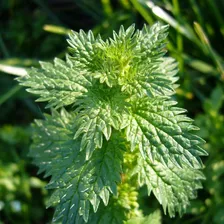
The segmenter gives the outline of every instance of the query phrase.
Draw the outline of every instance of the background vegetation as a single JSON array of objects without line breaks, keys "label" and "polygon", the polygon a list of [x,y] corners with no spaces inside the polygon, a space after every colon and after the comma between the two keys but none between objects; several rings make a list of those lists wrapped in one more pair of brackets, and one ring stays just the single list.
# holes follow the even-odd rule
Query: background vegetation
[{"label": "background vegetation", "polygon": [[[167,47],[170,55],[179,61],[179,86],[176,97],[180,106],[186,108],[189,116],[193,118],[200,129],[199,134],[208,142],[203,146],[209,153],[209,157],[204,159],[205,167],[204,171],[207,178],[204,182],[204,189],[198,192],[198,198],[192,202],[187,214],[183,216],[181,222],[179,217],[172,219],[163,215],[163,223],[205,223],[224,224],[224,104],[224,44],[224,1],[216,0],[141,0],[44,0],[0,0],[0,7],[0,155],[0,224],[26,224],[30,223],[35,224],[47,223],[51,220],[53,209],[45,210],[45,201],[48,196],[48,192],[44,189],[45,181],[42,175],[36,175],[38,169],[33,166],[27,154],[30,142],[30,123],[36,118],[42,118],[43,103],[35,104],[35,98],[18,85],[13,75],[22,75],[25,67],[38,66],[38,60],[52,60],[55,56],[63,58],[67,50],[66,40],[69,29],[77,30],[81,29],[86,30],[92,29],[95,34],[101,33],[103,37],[107,37],[122,24],[126,27],[134,22],[139,29],[145,23],[150,25],[157,21],[170,24],[170,33]],[[148,199],[145,189],[141,189],[140,199],[142,203],[142,208],[145,214],[160,207],[152,195]]]}]

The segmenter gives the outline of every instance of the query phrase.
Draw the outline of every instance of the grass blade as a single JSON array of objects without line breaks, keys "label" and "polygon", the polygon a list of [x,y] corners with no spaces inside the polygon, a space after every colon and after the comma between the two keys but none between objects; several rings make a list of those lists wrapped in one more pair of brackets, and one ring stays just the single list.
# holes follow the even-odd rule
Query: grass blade
[{"label": "grass blade", "polygon": [[23,88],[22,86],[17,85],[15,86],[8,91],[4,94],[1,96],[0,97],[0,105],[1,105],[9,99]]},{"label": "grass blade", "polygon": [[8,65],[0,64],[0,71],[13,75],[19,76],[23,76],[27,74],[26,69],[21,67],[12,66]]},{"label": "grass blade", "polygon": [[130,0],[133,5],[135,8],[139,13],[145,20],[148,24],[152,25],[154,22],[153,18],[152,18],[148,12],[142,5],[142,4],[139,3],[138,0]]},{"label": "grass blade", "polygon": [[110,0],[101,0],[104,11],[107,16],[111,16],[113,12]]},{"label": "grass blade", "polygon": [[208,0],[207,3],[208,1],[208,6],[209,4],[213,12],[213,15],[215,15],[215,17],[219,25],[220,29],[220,31],[224,37],[224,22],[223,15],[221,14],[219,9],[216,4],[214,0]]},{"label": "grass blade", "polygon": [[193,31],[189,26],[185,26],[181,25],[178,21],[171,16],[160,7],[156,5],[151,1],[146,1],[148,2],[143,2],[153,13],[154,14],[159,18],[167,23],[175,29],[184,36],[188,38],[190,40],[194,42],[198,45],[200,46],[200,43],[197,38]]},{"label": "grass blade", "polygon": [[48,32],[57,34],[62,35],[68,35],[70,31],[70,30],[61,26],[54,25],[48,24],[47,24],[43,26],[43,30],[47,31]]},{"label": "grass blade", "polygon": [[215,51],[212,47],[209,40],[202,27],[196,22],[194,22],[194,26],[195,30],[199,37],[202,43],[207,49],[208,54],[210,55],[216,65],[218,70],[221,74],[221,78],[224,82],[224,70],[220,57]]}]

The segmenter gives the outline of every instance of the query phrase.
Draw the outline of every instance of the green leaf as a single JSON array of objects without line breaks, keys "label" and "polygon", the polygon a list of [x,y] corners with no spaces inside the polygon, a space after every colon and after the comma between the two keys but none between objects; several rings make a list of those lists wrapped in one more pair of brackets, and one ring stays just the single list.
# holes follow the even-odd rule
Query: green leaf
[{"label": "green leaf", "polygon": [[87,160],[91,157],[94,150],[98,148],[102,148],[103,142],[103,134],[108,141],[111,135],[112,129],[109,123],[108,122],[108,118],[106,113],[105,115],[101,109],[89,109],[89,110],[82,113],[81,118],[78,119],[77,124],[79,124],[79,127],[74,137],[75,139],[81,135],[82,134],[81,146],[81,150],[84,150],[86,154],[86,158]]},{"label": "green leaf", "polygon": [[159,202],[163,207],[165,214],[167,209],[170,216],[173,217],[175,216],[175,212],[178,212],[181,216],[185,211],[190,202],[190,199],[194,199],[196,196],[196,190],[202,188],[201,182],[204,178],[203,174],[198,170],[187,166],[180,168],[171,164],[168,167],[157,161],[156,160],[152,163],[148,158],[144,159],[140,156],[138,158],[138,163],[132,175],[138,175],[138,181],[140,186],[146,185],[148,190],[148,194],[153,193]]},{"label": "green leaf", "polygon": [[197,128],[191,124],[192,120],[184,115],[185,110],[173,106],[177,102],[167,101],[166,98],[157,97],[152,99],[144,98],[134,102],[132,107],[132,111],[130,117],[130,122],[126,129],[127,140],[131,142],[131,151],[133,151],[137,145],[141,153],[144,158],[150,158],[151,161],[158,160],[163,164],[168,166],[171,163],[178,167],[185,165],[197,168],[202,168],[202,163],[199,156],[208,154],[199,146],[205,142],[191,132]]},{"label": "green leaf", "polygon": [[61,114],[54,112],[52,117],[48,115],[45,121],[41,121],[39,120],[33,125],[34,129],[33,144],[31,150],[31,154],[34,158],[34,162],[40,167],[40,172],[46,171],[46,176],[52,175],[51,180],[47,187],[49,189],[56,189],[48,201],[48,206],[57,206],[54,217],[54,221],[60,220],[64,223],[69,224],[78,223],[83,218],[87,223],[91,207],[96,212],[102,199],[106,206],[108,203],[110,194],[117,194],[117,189],[116,185],[120,182],[121,176],[122,150],[124,150],[124,143],[115,132],[109,142],[104,143],[101,149],[95,150],[90,160],[86,161],[84,151],[80,151],[80,139],[73,140],[73,124],[74,114],[62,110]]},{"label": "green leaf", "polygon": [[71,59],[77,70],[78,68],[81,70],[93,71],[96,66],[97,68],[97,59],[98,57],[101,53],[101,47],[100,47],[103,42],[100,36],[99,35],[96,39],[94,36],[91,30],[87,34],[82,30],[81,29],[79,33],[74,31],[72,31],[69,35],[69,39],[67,40],[70,46],[69,49],[71,53],[70,59]]},{"label": "green leaf", "polygon": [[89,160],[94,150],[102,147],[104,139],[109,141],[112,132],[112,128],[119,130],[123,129],[128,123],[128,118],[125,106],[128,103],[121,104],[119,103],[125,101],[126,96],[121,94],[120,90],[115,88],[107,90],[102,84],[96,83],[92,88],[77,101],[77,105],[81,105],[77,109],[78,115],[75,121],[77,128],[77,130],[74,137],[75,139],[81,135],[81,150],[84,150],[86,153],[86,159]]},{"label": "green leaf", "polygon": [[[131,95],[138,95],[139,97],[150,96],[148,97],[165,96],[169,96],[174,94],[174,90],[177,86],[178,85],[174,85],[178,78],[174,75],[176,75],[178,70],[177,68],[177,64],[174,59],[170,58],[164,58],[158,63],[154,63],[154,65],[151,65],[150,63],[146,66],[140,67],[133,71],[134,75],[134,79],[130,79],[122,86],[122,90],[130,94]],[[150,64],[149,68],[146,67]]]},{"label": "green leaf", "polygon": [[91,81],[84,76],[82,72],[78,72],[73,66],[73,65],[69,59],[65,62],[55,57],[54,64],[47,62],[40,62],[41,67],[40,69],[34,68],[28,69],[27,72],[28,74],[26,76],[17,78],[21,85],[29,87],[27,91],[40,96],[37,101],[49,101],[48,107],[55,107],[57,108],[68,105],[73,104],[79,96],[86,92],[88,87],[91,86]]},{"label": "green leaf", "polygon": [[67,57],[66,62],[56,58],[53,63],[41,62],[41,69],[34,68],[27,70],[28,74],[18,79],[23,86],[30,87],[26,90],[40,96],[39,101],[49,101],[48,107],[53,107],[57,108],[77,103],[75,102],[92,88],[97,79],[101,83],[106,83],[110,88],[120,86],[121,90],[124,91],[123,95],[127,94],[131,95],[136,94],[141,96],[146,94],[150,96],[163,95],[172,95],[174,92],[176,78],[175,76],[177,69],[174,60],[167,58],[162,59],[161,56],[164,55],[165,39],[167,35],[168,26],[163,26],[159,23],[150,27],[144,26],[143,31],[135,30],[134,24],[125,30],[122,25],[118,33],[113,32],[113,39],[110,38],[103,42],[99,35],[96,39],[90,30],[87,34],[82,29],[79,33],[71,32],[69,40],[71,55]]},{"label": "green leaf", "polygon": [[125,219],[126,219],[123,208],[115,202],[111,200],[107,206],[106,207],[101,205],[100,204],[99,209],[96,214],[92,213],[91,214],[89,218],[89,224],[107,224],[105,223],[112,224],[123,224]]},{"label": "green leaf", "polygon": [[149,215],[145,217],[139,217],[131,219],[124,223],[127,224],[161,224],[162,222],[161,217],[162,219],[160,210],[157,210],[155,211]]},{"label": "green leaf", "polygon": [[104,42],[99,35],[96,40],[91,32],[91,31],[87,34],[81,30],[79,33],[75,32],[71,33],[69,41],[71,54],[70,58],[78,69],[84,70],[88,75],[99,79],[100,83],[105,83],[110,87],[117,85],[121,85],[121,86],[131,79],[136,68],[140,67],[146,74],[150,74],[151,68],[158,68],[157,64],[161,62],[160,58],[164,55],[165,39],[167,35],[168,26],[163,26],[159,22],[150,27],[144,26],[143,31],[135,30],[134,24],[125,30],[122,25],[118,33],[113,32],[113,38],[109,38]]},{"label": "green leaf", "polygon": [[66,169],[72,162],[76,157],[79,152],[80,147],[80,143],[73,140],[73,131],[74,127],[71,121],[75,119],[75,114],[70,114],[63,109],[59,113],[53,110],[52,112],[52,116],[48,115],[45,115],[45,120],[35,120],[35,124],[32,124],[33,130],[33,143],[31,147],[29,155],[34,158],[34,163],[39,166],[39,173],[45,172],[45,177],[52,175],[52,179],[56,179],[60,177],[64,173]]},{"label": "green leaf", "polygon": [[110,87],[119,83],[119,77],[124,75],[127,66],[133,54],[132,48],[137,44],[137,40],[134,34],[134,25],[132,25],[126,31],[122,25],[118,33],[113,32],[113,40],[111,37],[104,42],[99,36],[94,40],[92,35],[86,34],[82,31],[79,33],[73,33],[70,37],[69,42],[72,48],[70,48],[71,54],[71,59],[74,63],[79,68],[86,71],[89,75],[99,79],[100,83],[106,83]]},{"label": "green leaf", "polygon": [[137,56],[141,56],[140,60],[142,64],[144,59],[145,60],[150,63],[152,62],[156,62],[158,58],[160,58],[166,53],[165,48],[165,44],[166,46],[165,40],[168,34],[168,30],[169,26],[167,25],[162,25],[162,24],[158,22],[153,25],[149,27],[149,26],[144,25],[143,29],[140,31],[138,39],[138,44],[136,47],[138,54]]}]

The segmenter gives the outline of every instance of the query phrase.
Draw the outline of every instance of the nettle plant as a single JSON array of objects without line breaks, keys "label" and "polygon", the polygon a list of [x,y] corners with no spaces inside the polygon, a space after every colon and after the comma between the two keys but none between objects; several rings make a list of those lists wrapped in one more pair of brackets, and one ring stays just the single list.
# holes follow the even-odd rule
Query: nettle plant
[{"label": "nettle plant", "polygon": [[192,120],[185,115],[185,110],[175,106],[176,102],[172,100],[172,96],[175,92],[177,77],[177,64],[174,59],[164,56],[168,26],[157,23],[150,27],[144,26],[142,30],[135,30],[134,24],[125,30],[122,25],[118,33],[114,32],[113,37],[104,41],[100,36],[95,37],[91,31],[71,32],[68,39],[70,54],[66,56],[66,61],[56,58],[53,63],[45,62],[40,62],[41,68],[32,68],[27,71],[27,75],[18,79],[21,85],[28,87],[27,91],[39,96],[38,101],[48,101],[47,107],[52,109],[52,115],[45,115],[45,120],[36,120],[33,126],[33,141],[30,152],[35,162],[40,168],[39,172],[45,172],[45,176],[52,176],[47,188],[54,190],[48,201],[48,206],[56,206],[53,222],[66,224],[87,223],[117,224],[122,223],[155,223],[154,219],[159,213],[144,217],[138,202],[138,192],[140,187],[146,184],[149,196],[153,192],[166,214],[167,210],[171,218],[177,212],[181,215],[185,212],[190,200],[195,198],[197,189],[201,188],[201,180],[205,178],[200,170],[203,166],[200,157],[207,154],[200,146],[204,141],[193,133],[197,128],[192,124]]}]

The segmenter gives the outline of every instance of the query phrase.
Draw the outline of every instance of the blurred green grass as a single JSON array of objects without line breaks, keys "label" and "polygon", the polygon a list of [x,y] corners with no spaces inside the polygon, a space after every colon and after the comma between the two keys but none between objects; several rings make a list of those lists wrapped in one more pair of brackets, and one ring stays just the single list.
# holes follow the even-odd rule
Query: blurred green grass
[{"label": "blurred green grass", "polygon": [[[33,119],[42,117],[41,109],[46,105],[42,104],[35,104],[35,98],[22,89],[14,79],[16,75],[23,75],[26,67],[37,66],[39,60],[52,60],[55,56],[63,58],[67,51],[66,37],[70,29],[77,30],[82,29],[87,30],[92,29],[95,34],[101,33],[103,37],[107,37],[122,24],[126,27],[134,23],[140,29],[144,23],[151,25],[157,20],[170,25],[170,32],[167,46],[169,55],[175,58],[179,62],[180,79],[176,97],[180,106],[187,108],[189,116],[196,119],[195,123],[200,127],[200,134],[207,142],[204,147],[209,151],[209,157],[205,159],[205,172],[207,179],[204,183],[205,188],[199,192],[198,200],[193,201],[187,213],[181,220],[177,217],[173,220],[163,215],[163,223],[211,223],[220,224],[224,223],[224,131],[224,108],[223,104],[224,96],[224,55],[223,51],[224,33],[224,1],[214,0],[206,0],[202,1],[190,0],[183,1],[177,0],[81,0],[1,0],[0,6],[0,126],[0,223],[46,223],[50,221],[52,211],[46,211],[44,203],[48,193],[43,189],[44,183],[42,176],[36,176],[36,168],[32,166],[27,155],[30,139],[29,125]],[[159,206],[152,196],[147,200],[145,192],[142,188],[141,200],[144,213]]]}]

